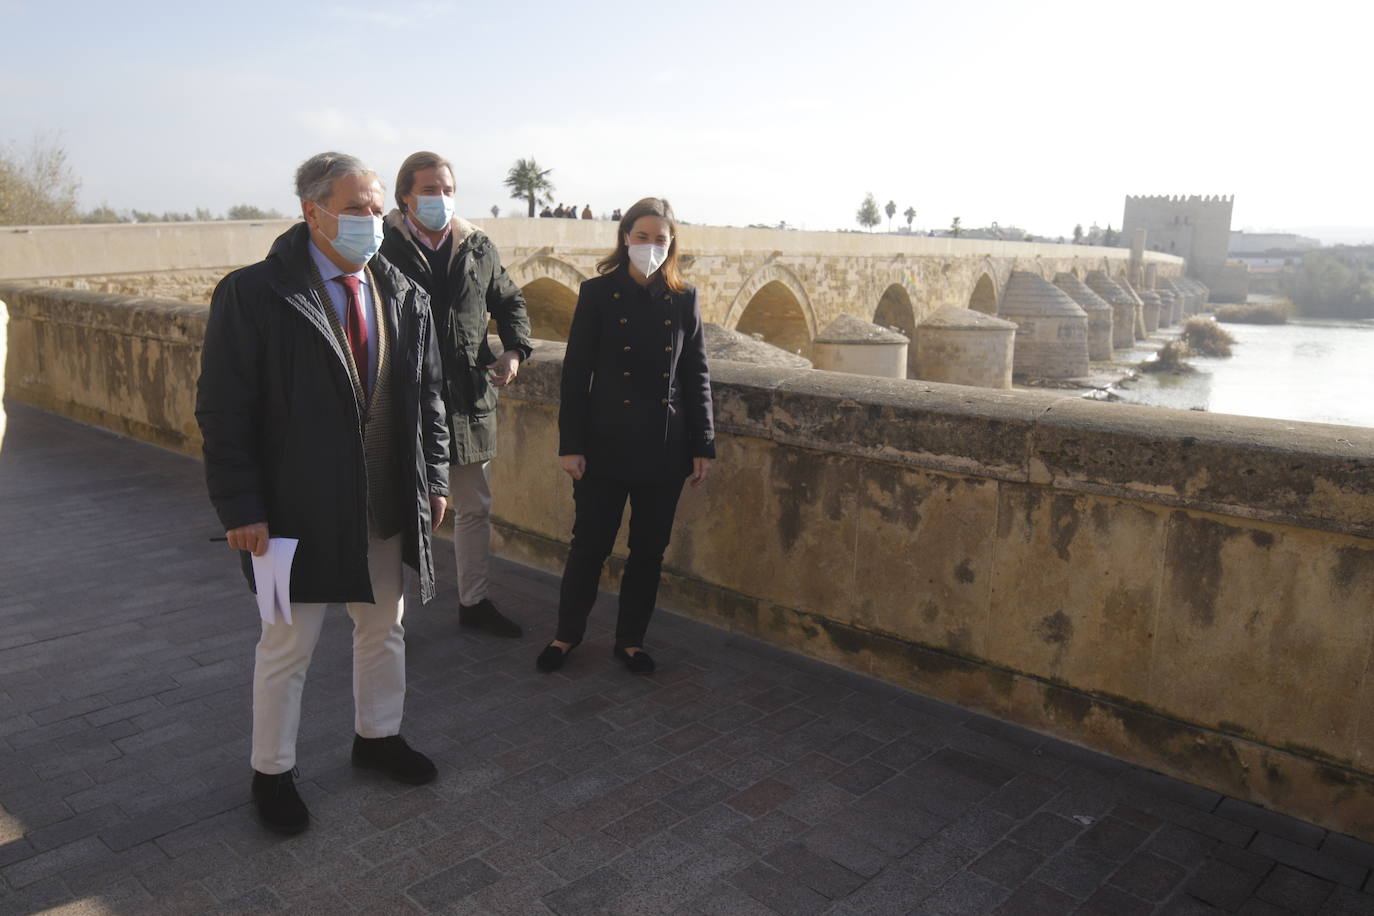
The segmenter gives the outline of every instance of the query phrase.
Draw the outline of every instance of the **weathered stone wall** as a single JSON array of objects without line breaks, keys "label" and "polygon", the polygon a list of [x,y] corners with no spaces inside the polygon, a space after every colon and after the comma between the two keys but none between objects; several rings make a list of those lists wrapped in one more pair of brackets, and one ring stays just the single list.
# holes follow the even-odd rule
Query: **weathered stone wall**
[{"label": "weathered stone wall", "polygon": [[[911,236],[739,229],[693,225],[680,228],[686,278],[698,286],[705,319],[731,329],[760,333],[770,342],[806,356],[817,331],[845,313],[901,328],[909,337],[922,319],[945,304],[993,312],[1012,269],[1031,271],[1047,279],[1062,271],[1082,276],[1097,268],[1114,277],[1125,275],[1130,255],[1128,249]],[[92,226],[23,227],[0,234],[0,279],[53,279],[106,291],[169,294],[204,302],[218,275],[264,257],[273,239],[294,221],[271,221]],[[579,282],[595,274],[595,263],[614,246],[616,228],[611,222],[549,219],[499,219],[478,221],[497,244],[513,280],[528,292],[536,332],[564,336]],[[1183,260],[1151,251],[1144,256],[1161,277],[1181,273]],[[138,286],[146,277],[159,286]]]},{"label": "weathered stone wall", "polygon": [[[661,599],[664,606],[1374,840],[1374,615],[1374,431],[1068,400],[1036,392],[997,391],[828,373],[719,365],[714,373],[720,457],[708,486],[684,494]],[[198,450],[192,407],[204,306],[0,283],[11,312],[8,395],[192,454]],[[498,548],[512,558],[549,570],[560,569],[571,524],[570,483],[558,470],[556,417],[561,345],[543,344],[500,407],[500,456],[494,464]]]},{"label": "weathered stone wall", "polygon": [[10,306],[9,353],[4,367],[9,397],[194,456],[200,455],[200,438],[194,415],[195,387],[208,306],[177,301],[55,288],[33,284],[0,283],[0,297]]}]

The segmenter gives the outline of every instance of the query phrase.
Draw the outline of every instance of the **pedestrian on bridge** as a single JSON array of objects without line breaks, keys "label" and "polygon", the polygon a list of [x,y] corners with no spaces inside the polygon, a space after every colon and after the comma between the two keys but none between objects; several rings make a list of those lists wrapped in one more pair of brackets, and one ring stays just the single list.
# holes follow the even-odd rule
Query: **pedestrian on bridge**
[{"label": "pedestrian on bridge", "polygon": [[[344,603],[353,622],[354,764],[410,785],[435,779],[435,764],[400,737],[405,691],[403,562],[417,569],[422,602],[435,594],[430,535],[446,513],[448,436],[441,397],[442,376],[426,294],[377,253],[382,240],[383,188],[375,173],[353,156],[324,152],[302,163],[295,180],[304,219],[277,238],[266,259],[225,276],[213,294],[203,349],[195,412],[204,440],[205,471],[210,498],[260,600],[261,636],[256,649],[253,689],[252,796],[263,825],[286,834],[306,828],[309,814],[293,783],[302,689],[329,603]],[[294,555],[277,549],[294,541]]]},{"label": "pedestrian on bridge", "polygon": [[710,381],[697,290],[681,278],[676,221],[668,201],[648,197],[631,206],[618,226],[616,248],[596,266],[599,276],[581,283],[564,358],[559,419],[561,469],[573,478],[575,510],[571,545],[561,584],[556,636],[536,658],[538,671],[557,671],[583,637],[604,564],[617,536],[627,500],[630,506],[628,556],[621,584],[614,653],[633,673],[651,674],[657,665],[643,647],[660,582],[662,562],[685,479],[694,487],[706,481],[715,452]]},{"label": "pedestrian on bridge", "polygon": [[[514,382],[524,360],[531,356],[530,326],[523,295],[502,266],[499,252],[490,238],[475,225],[454,215],[455,180],[450,162],[435,152],[419,151],[406,158],[400,167],[394,192],[398,208],[388,213],[381,254],[427,293],[444,374],[443,396],[449,429],[449,499],[453,515],[455,565],[457,572],[459,625],[511,639],[522,636],[522,626],[500,613],[489,596],[491,521],[490,464],[496,453],[496,411],[498,390]],[[494,319],[503,349],[499,356],[493,354],[486,335],[490,319]]]}]

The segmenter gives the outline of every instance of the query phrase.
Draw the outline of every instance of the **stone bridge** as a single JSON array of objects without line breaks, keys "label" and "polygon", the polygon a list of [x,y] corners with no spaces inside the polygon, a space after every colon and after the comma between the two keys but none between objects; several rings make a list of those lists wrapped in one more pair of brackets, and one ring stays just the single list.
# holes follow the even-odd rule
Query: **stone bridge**
[{"label": "stone bridge", "polygon": [[[916,326],[935,309],[952,304],[995,315],[1011,270],[1032,271],[1048,280],[1061,271],[1083,278],[1089,270],[1102,269],[1115,279],[1127,275],[1129,249],[858,233],[781,231],[684,225],[680,232],[687,278],[698,287],[705,320],[761,338],[787,350],[807,355],[818,332],[844,312],[912,335]],[[290,220],[277,221],[22,228],[0,235],[0,279],[122,275],[193,268],[234,267],[259,259]],[[580,282],[595,274],[595,263],[615,245],[615,224],[605,221],[542,219],[493,219],[480,222],[500,248],[508,271],[527,296],[535,338],[565,341]],[[1183,258],[1147,251],[1144,261],[1155,264],[1160,277],[1183,273]]]}]

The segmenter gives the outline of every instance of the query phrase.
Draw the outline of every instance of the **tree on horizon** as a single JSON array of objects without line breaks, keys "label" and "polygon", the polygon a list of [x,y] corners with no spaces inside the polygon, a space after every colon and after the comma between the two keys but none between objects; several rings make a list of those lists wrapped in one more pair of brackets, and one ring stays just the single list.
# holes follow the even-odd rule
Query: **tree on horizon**
[{"label": "tree on horizon", "polygon": [[895,202],[890,199],[885,206],[884,210],[888,218],[888,232],[891,233],[891,221],[895,214],[897,209]]},{"label": "tree on horizon", "polygon": [[876,200],[870,191],[865,197],[856,215],[857,222],[871,232],[873,227],[881,223],[881,218]]},{"label": "tree on horizon", "polygon": [[958,238],[962,234],[961,221],[961,217],[955,216],[952,221],[949,233],[952,237]]},{"label": "tree on horizon", "polygon": [[912,224],[917,212],[913,206],[909,206],[903,214],[905,217],[909,231],[912,227]]},{"label": "tree on horizon", "polygon": [[502,183],[511,190],[511,198],[525,200],[528,208],[528,217],[534,218],[538,201],[552,203],[555,187],[549,179],[552,169],[540,169],[534,157],[518,159]]}]

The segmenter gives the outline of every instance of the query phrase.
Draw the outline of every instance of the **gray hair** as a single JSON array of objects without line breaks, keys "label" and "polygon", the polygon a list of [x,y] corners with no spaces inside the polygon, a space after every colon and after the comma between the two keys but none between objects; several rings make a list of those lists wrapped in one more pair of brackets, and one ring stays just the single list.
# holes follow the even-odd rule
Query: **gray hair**
[{"label": "gray hair", "polygon": [[333,183],[340,178],[356,175],[370,176],[380,181],[375,172],[354,156],[336,152],[323,152],[308,159],[296,170],[295,181],[297,197],[304,201],[321,203],[330,197]]}]

